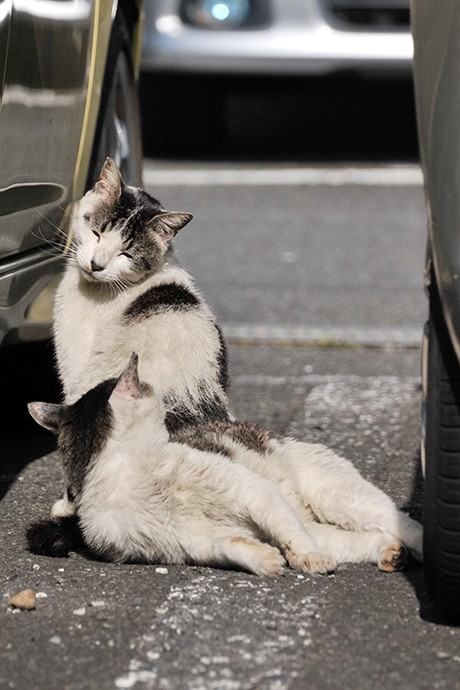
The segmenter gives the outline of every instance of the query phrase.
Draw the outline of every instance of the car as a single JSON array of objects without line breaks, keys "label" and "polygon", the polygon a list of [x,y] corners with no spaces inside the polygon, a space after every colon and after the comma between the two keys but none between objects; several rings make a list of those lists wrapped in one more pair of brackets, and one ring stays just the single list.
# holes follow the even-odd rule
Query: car
[{"label": "car", "polygon": [[96,179],[105,157],[110,155],[117,161],[126,180],[134,185],[141,182],[141,141],[137,97],[137,90],[141,37],[141,0],[68,0],[61,2],[15,0],[2,4],[0,15],[0,344],[4,346],[46,339],[50,335],[53,289],[62,267],[62,259],[68,248],[74,203]]},{"label": "car", "polygon": [[410,74],[413,49],[409,20],[409,0],[149,0],[145,6],[145,26],[143,44],[142,68],[147,72],[237,74],[321,75],[344,70],[363,71],[377,73]]},{"label": "car", "polygon": [[422,427],[422,461],[424,476],[424,570],[427,589],[442,614],[449,619],[460,621],[460,459],[460,146],[460,5],[454,0],[443,1],[441,12],[438,0],[412,0],[412,28],[414,39],[414,76],[417,122],[421,160],[424,176],[428,226],[425,284],[429,302],[428,319],[424,332],[422,354],[423,404]]}]

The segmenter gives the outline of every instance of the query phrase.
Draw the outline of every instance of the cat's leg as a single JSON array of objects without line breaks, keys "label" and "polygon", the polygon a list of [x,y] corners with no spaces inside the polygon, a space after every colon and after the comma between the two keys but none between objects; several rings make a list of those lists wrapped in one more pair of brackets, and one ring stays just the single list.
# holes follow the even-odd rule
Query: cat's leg
[{"label": "cat's leg", "polygon": [[285,498],[271,482],[261,478],[257,478],[245,497],[247,486],[240,485],[240,498],[246,502],[250,517],[268,539],[278,545],[284,554],[290,566],[297,571],[326,574],[334,571],[336,567],[336,561],[326,552],[319,549],[314,538],[305,528],[298,515]]},{"label": "cat's leg", "polygon": [[273,576],[281,573],[285,564],[285,560],[279,549],[257,539],[250,534],[243,531],[233,530],[207,530],[207,537],[203,539],[203,531],[198,540],[191,540],[187,545],[186,551],[194,563],[211,566],[237,567],[261,576]]},{"label": "cat's leg", "polygon": [[389,533],[420,557],[422,552],[422,526],[399,510],[389,496],[366,480],[351,463],[323,446],[292,442],[290,446],[290,459],[294,464],[297,477],[299,490],[307,504],[311,507],[320,522],[336,524],[348,530],[363,531],[377,531]]},{"label": "cat's leg", "polygon": [[362,563],[367,562],[377,564],[380,570],[388,572],[394,572],[405,567],[408,561],[408,552],[401,542],[395,540],[391,534],[375,531],[358,532],[345,530],[335,525],[315,523],[307,525],[309,533],[314,537],[319,549],[328,553],[339,563],[354,562]]}]

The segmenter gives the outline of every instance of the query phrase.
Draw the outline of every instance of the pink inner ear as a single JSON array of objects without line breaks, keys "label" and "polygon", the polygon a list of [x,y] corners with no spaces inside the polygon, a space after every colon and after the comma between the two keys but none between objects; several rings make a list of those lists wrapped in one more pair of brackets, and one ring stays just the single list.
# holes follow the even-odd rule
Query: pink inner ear
[{"label": "pink inner ear", "polygon": [[136,353],[133,353],[127,366],[119,378],[115,388],[114,393],[122,397],[136,399],[141,398],[142,395],[138,373],[138,358]]},{"label": "pink inner ear", "polygon": [[121,180],[119,172],[115,162],[108,158],[104,164],[99,178],[96,183],[94,188],[97,193],[107,198],[112,199],[118,198],[121,191]]},{"label": "pink inner ear", "polygon": [[134,380],[134,377],[122,375],[115,388],[114,392],[121,397],[137,399],[141,398],[141,394],[139,386],[139,382]]},{"label": "pink inner ear", "polygon": [[111,190],[110,185],[109,185],[107,180],[105,179],[101,179],[96,182],[95,188],[98,193],[106,195],[110,194]]}]

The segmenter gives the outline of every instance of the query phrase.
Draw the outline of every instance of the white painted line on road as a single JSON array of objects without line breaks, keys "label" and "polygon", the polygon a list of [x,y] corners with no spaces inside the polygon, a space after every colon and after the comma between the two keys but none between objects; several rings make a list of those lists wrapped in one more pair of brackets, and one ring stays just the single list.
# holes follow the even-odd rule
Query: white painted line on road
[{"label": "white painted line on road", "polygon": [[[403,385],[405,389],[412,391],[417,390],[420,384],[420,376],[406,376],[402,377],[393,375],[372,376],[349,374],[322,374],[306,373],[301,375],[281,375],[277,376],[268,374],[243,374],[234,376],[232,380],[235,385],[268,386],[295,385],[294,384],[311,386],[315,390],[319,388],[324,391],[325,389],[332,390],[345,387],[349,390],[354,389],[376,390],[383,387],[395,389]],[[320,400],[316,393],[310,392],[306,400],[314,400],[319,404]],[[328,399],[324,397],[323,402]]]},{"label": "white painted line on road", "polygon": [[342,345],[372,347],[393,347],[416,348],[420,347],[422,328],[392,328],[326,327],[307,327],[300,325],[244,324],[227,323],[223,325],[223,333],[228,342],[234,344],[279,344],[284,343],[296,345]]},{"label": "white painted line on road", "polygon": [[144,185],[153,187],[164,186],[324,186],[341,186],[350,185],[373,186],[421,186],[423,182],[422,170],[416,165],[401,165],[370,167],[316,167],[244,168],[236,166],[231,168],[199,168],[185,167],[170,169],[161,167],[161,163],[155,164],[146,160],[143,173]]}]

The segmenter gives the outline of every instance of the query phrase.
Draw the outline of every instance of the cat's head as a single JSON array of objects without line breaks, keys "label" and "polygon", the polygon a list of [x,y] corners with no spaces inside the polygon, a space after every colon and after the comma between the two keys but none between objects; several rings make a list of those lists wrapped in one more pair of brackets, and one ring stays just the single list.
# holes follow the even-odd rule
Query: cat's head
[{"label": "cat's head", "polygon": [[119,378],[109,379],[99,384],[82,396],[78,401],[71,405],[36,402],[29,403],[28,408],[30,414],[38,424],[56,434],[66,473],[66,478],[73,495],[78,496],[82,487],[86,469],[102,452],[111,438],[115,438],[121,443],[131,444],[135,438],[136,449],[143,449],[139,444],[145,444],[151,447],[155,441],[166,442],[168,437],[164,422],[165,412],[161,398],[149,384],[140,382],[138,374],[138,357],[134,352]]},{"label": "cat's head", "polygon": [[140,281],[146,276],[159,270],[164,262],[164,257],[169,248],[172,238],[194,217],[189,213],[164,210],[158,201],[141,189],[126,185],[115,162],[111,158],[107,158],[101,171],[100,176],[93,188],[86,193],[79,203],[73,228],[74,236],[74,257],[83,277],[90,282],[122,285]]}]

